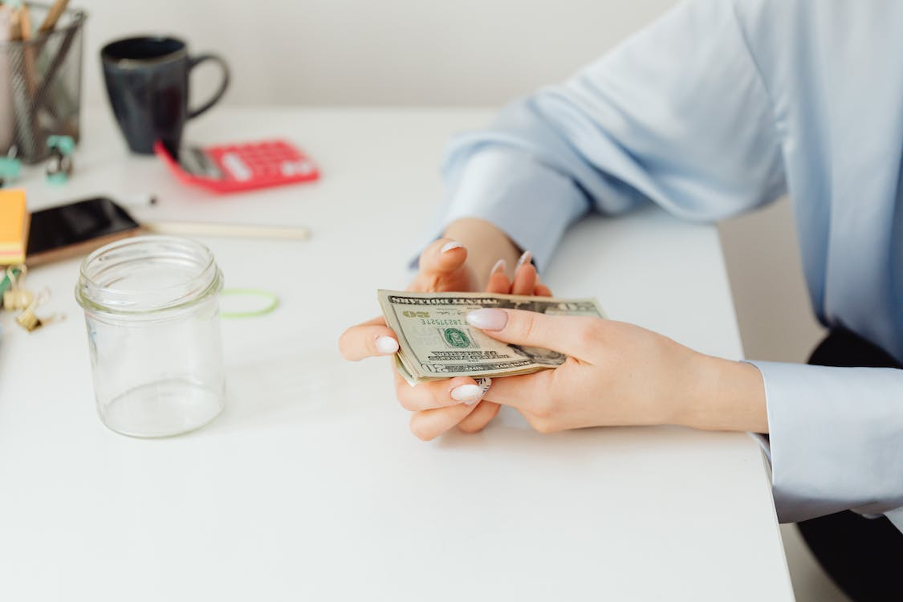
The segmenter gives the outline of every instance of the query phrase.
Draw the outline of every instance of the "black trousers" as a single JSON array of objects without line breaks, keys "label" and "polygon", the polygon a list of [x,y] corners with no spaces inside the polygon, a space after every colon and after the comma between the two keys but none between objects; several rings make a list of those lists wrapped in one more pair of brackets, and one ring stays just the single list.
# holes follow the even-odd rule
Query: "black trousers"
[{"label": "black trousers", "polygon": [[[867,519],[849,510],[797,523],[800,533],[822,566],[840,588],[856,602],[893,600],[899,602],[904,598],[902,589],[902,534],[887,518]],[[879,348],[850,332],[843,330],[831,331],[812,354],[808,364],[848,367],[885,367],[902,368],[898,362]]]}]

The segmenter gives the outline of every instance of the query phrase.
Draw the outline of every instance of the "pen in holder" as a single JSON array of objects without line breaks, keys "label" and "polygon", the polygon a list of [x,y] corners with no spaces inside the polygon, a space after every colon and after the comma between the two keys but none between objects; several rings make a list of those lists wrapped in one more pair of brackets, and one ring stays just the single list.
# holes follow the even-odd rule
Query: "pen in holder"
[{"label": "pen in holder", "polygon": [[[87,14],[79,10],[59,11],[60,1],[53,6],[28,2],[18,9],[10,9],[14,22],[9,41],[0,36],[0,75],[7,74],[0,81],[0,120],[11,120],[14,133],[12,143],[18,148],[18,156],[25,164],[32,164],[45,160],[52,153],[46,142],[51,135],[68,136],[77,142],[79,138],[79,117],[82,55],[82,34]],[[9,123],[0,122],[0,131],[8,131]]]}]

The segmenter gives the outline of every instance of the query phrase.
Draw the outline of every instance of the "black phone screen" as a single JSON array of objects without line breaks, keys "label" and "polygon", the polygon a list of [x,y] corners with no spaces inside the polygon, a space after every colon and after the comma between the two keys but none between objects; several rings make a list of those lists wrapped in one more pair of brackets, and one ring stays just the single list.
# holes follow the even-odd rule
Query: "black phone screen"
[{"label": "black phone screen", "polygon": [[41,210],[31,214],[31,223],[26,256],[34,255],[54,249],[76,244],[100,237],[138,228],[139,224],[122,208],[107,198],[99,197]]}]

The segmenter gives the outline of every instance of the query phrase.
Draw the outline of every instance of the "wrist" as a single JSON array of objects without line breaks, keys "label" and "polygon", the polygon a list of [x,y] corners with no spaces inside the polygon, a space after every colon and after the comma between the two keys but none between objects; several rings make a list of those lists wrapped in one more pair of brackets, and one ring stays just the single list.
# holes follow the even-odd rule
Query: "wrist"
[{"label": "wrist", "polygon": [[687,391],[677,409],[675,423],[695,428],[709,430],[745,431],[763,433],[768,433],[765,390],[761,372],[753,364],[714,357],[692,351],[693,355],[689,362]]},{"label": "wrist", "polygon": [[502,230],[490,222],[477,218],[461,218],[449,224],[445,231],[444,236],[462,243],[468,251],[467,267],[471,269],[477,280],[477,290],[482,290],[485,286],[491,269],[498,260],[504,259],[509,267],[513,269],[521,252]]}]

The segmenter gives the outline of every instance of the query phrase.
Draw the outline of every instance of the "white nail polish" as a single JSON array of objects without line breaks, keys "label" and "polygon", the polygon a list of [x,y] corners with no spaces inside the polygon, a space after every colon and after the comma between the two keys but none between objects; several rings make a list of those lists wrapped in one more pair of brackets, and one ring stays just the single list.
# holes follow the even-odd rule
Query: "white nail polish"
[{"label": "white nail polish", "polygon": [[398,351],[399,348],[398,343],[394,338],[387,336],[381,336],[375,339],[375,346],[378,352],[382,354],[392,354]]},{"label": "white nail polish", "polygon": [[490,273],[491,276],[499,272],[505,272],[507,265],[506,261],[503,259],[499,259],[494,265],[491,270]]},{"label": "white nail polish", "polygon": [[459,242],[453,241],[445,244],[441,249],[441,253],[445,253],[454,249],[463,248],[463,245]]},{"label": "white nail polish", "polygon": [[477,386],[481,388],[481,393],[480,397],[483,398],[483,397],[489,389],[492,383],[491,379],[487,377],[476,377]]},{"label": "white nail polish", "polygon": [[468,384],[469,385],[461,385],[455,388],[451,392],[451,396],[454,400],[462,402],[468,405],[472,405],[478,401],[483,393],[480,386]]},{"label": "white nail polish", "polygon": [[468,324],[483,330],[496,331],[502,330],[506,325],[508,316],[504,310],[496,308],[482,308],[468,313],[465,318]]},{"label": "white nail polish", "polygon": [[532,255],[530,251],[526,251],[520,256],[516,268],[516,272],[524,263],[530,263],[532,259]]}]

